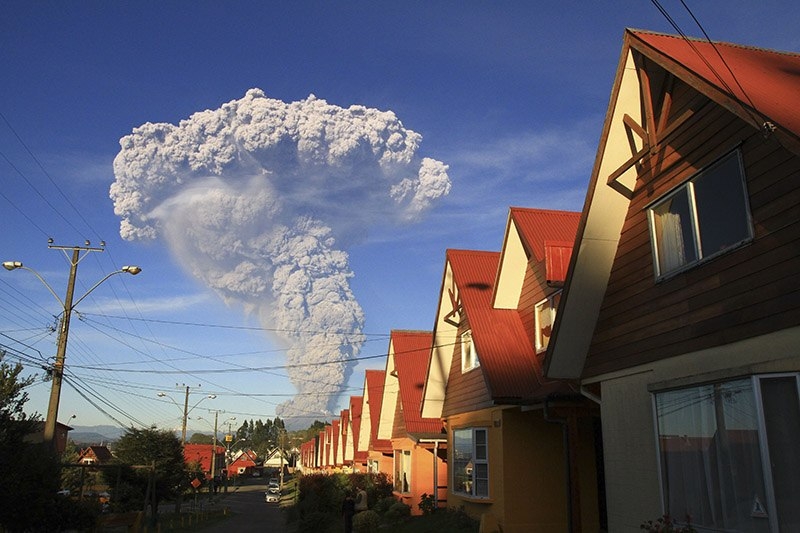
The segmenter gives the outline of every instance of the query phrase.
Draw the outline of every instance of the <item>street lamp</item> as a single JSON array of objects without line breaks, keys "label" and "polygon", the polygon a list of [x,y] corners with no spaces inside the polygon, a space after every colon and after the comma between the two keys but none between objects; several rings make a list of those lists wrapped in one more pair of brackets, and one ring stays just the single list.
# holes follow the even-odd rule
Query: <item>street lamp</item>
[{"label": "street lamp", "polygon": [[[74,290],[78,264],[90,252],[99,252],[104,251],[105,243],[101,242],[100,247],[91,247],[90,242],[86,241],[84,246],[62,246],[54,245],[51,238],[48,242],[48,249],[60,249],[70,263],[70,271],[65,299],[63,301],[38,272],[19,261],[6,261],[2,263],[3,268],[9,271],[20,269],[28,270],[36,276],[62,306],[63,311],[57,343],[57,352],[52,371],[52,385],[47,414],[44,427],[43,440],[51,446],[55,445],[55,433],[66,352],[71,314],[75,307],[89,295],[95,289],[109,278],[117,274],[126,273],[133,275],[139,274],[142,269],[137,266],[129,265],[110,273],[98,281],[81,297],[74,301]],[[72,250],[71,258],[66,251]]]}]

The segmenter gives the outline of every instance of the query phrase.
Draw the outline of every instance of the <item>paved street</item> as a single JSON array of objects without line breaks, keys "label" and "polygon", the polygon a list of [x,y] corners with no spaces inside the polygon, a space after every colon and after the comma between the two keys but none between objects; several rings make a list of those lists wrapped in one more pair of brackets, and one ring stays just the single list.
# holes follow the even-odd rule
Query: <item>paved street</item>
[{"label": "paved street", "polygon": [[266,503],[264,497],[266,487],[265,480],[260,478],[246,479],[241,486],[229,488],[228,494],[220,499],[219,505],[230,508],[231,515],[227,518],[206,527],[197,528],[197,532],[206,533],[255,532],[284,533],[291,533],[290,529],[285,525],[284,516],[277,503]]}]

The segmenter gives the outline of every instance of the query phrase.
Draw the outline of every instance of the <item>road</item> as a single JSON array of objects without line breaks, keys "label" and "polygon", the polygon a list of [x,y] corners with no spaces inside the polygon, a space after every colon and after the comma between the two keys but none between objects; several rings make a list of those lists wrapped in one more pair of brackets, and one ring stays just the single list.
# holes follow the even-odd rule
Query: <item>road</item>
[{"label": "road", "polygon": [[205,527],[197,528],[198,533],[264,532],[273,533],[291,533],[291,529],[285,524],[284,515],[277,503],[266,503],[264,496],[266,488],[266,480],[262,478],[246,479],[239,487],[229,487],[228,494],[220,498],[219,505],[229,508],[231,513],[229,517]]}]

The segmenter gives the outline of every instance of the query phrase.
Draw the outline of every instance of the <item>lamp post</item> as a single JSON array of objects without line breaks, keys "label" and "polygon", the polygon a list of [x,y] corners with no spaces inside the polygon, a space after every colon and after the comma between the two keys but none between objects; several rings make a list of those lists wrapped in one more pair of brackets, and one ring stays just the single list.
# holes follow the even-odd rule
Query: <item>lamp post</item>
[{"label": "lamp post", "polygon": [[[185,387],[185,397],[184,404],[182,408],[183,412],[182,423],[182,436],[181,440],[182,446],[185,445],[186,440],[187,422],[189,413],[205,399],[215,399],[217,395],[210,394],[202,398],[190,408],[188,405],[189,402],[190,386],[186,385],[182,385]],[[163,392],[158,392],[157,397],[166,398],[173,402],[176,406],[181,407],[172,397]]]},{"label": "lamp post", "polygon": [[[225,411],[215,410],[214,429],[212,441],[211,459],[210,470],[211,482],[209,490],[209,497],[216,492],[216,472],[217,438],[218,418],[218,414]],[[207,421],[201,417],[196,417],[197,420]]]},{"label": "lamp post", "polygon": [[[63,301],[38,272],[18,261],[6,261],[1,264],[7,270],[23,269],[31,272],[38,278],[61,305],[63,310],[57,344],[57,351],[55,360],[52,370],[52,384],[47,414],[44,427],[43,440],[51,446],[55,446],[55,433],[66,352],[71,314],[75,307],[89,295],[96,288],[113,275],[124,273],[135,275],[139,274],[142,269],[136,265],[124,266],[119,270],[109,273],[92,286],[83,296],[74,301],[74,290],[78,264],[84,258],[91,252],[99,252],[104,251],[105,243],[101,242],[100,247],[92,247],[89,241],[85,242],[84,246],[62,246],[54,245],[51,238],[48,242],[48,248],[61,250],[70,263],[70,270],[66,295]],[[71,258],[66,251],[72,250]]]}]

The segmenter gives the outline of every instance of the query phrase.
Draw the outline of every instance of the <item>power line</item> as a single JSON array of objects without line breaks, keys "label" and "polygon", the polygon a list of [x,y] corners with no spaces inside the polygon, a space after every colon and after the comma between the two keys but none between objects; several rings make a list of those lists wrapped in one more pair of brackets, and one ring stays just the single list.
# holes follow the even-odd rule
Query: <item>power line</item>
[{"label": "power line", "polygon": [[[291,329],[269,328],[253,326],[244,326],[203,323],[157,319],[134,318],[111,315],[100,314],[84,313],[84,316],[100,316],[113,319],[121,319],[175,325],[227,329],[270,332],[282,333],[305,334],[313,334],[332,333],[327,330],[307,330]],[[383,333],[360,333],[334,332],[335,334],[383,338],[388,339],[391,335]]]}]

